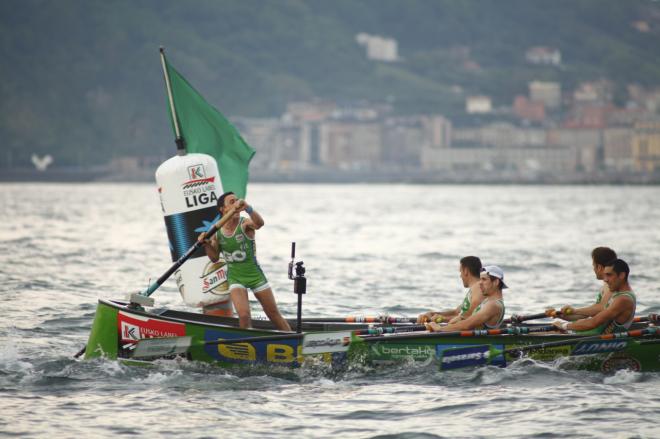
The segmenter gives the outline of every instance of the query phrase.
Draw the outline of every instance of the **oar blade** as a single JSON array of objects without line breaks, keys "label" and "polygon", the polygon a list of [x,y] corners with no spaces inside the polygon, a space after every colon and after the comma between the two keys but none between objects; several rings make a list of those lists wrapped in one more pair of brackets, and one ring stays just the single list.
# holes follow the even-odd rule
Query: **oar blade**
[{"label": "oar blade", "polygon": [[162,357],[186,353],[191,345],[192,336],[184,336],[182,337],[158,338],[152,338],[142,339],[138,341],[132,355],[132,358],[139,359]]},{"label": "oar blade", "polygon": [[491,364],[495,358],[503,352],[490,345],[473,345],[469,346],[445,349],[442,353],[439,359],[439,366],[440,370],[449,370],[470,367],[476,367]]}]

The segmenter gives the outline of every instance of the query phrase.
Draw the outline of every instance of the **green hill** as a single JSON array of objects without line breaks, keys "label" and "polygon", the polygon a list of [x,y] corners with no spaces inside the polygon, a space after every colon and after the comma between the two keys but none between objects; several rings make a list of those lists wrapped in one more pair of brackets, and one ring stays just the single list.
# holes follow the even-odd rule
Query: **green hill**
[{"label": "green hill", "polygon": [[[4,143],[0,150],[0,167],[26,165],[32,153],[55,155],[58,165],[81,165],[105,162],[113,157],[128,155],[171,155],[174,151],[173,138],[167,117],[158,48],[165,45],[170,62],[212,103],[229,116],[279,116],[288,101],[317,97],[345,102],[364,100],[392,103],[399,114],[435,112],[457,117],[463,110],[464,94],[484,93],[492,96],[496,105],[510,104],[515,93],[526,93],[530,79],[559,80],[566,91],[580,81],[607,78],[616,82],[619,94],[625,101],[625,86],[631,82],[653,87],[660,84],[660,3],[644,0],[475,0],[453,1],[431,0],[280,0],[193,1],[7,0],[0,2],[0,135]],[[361,32],[397,39],[401,61],[394,63],[369,61],[354,36]],[[529,65],[523,55],[530,46],[558,47],[562,54],[562,67]],[[648,23],[649,31],[643,33],[632,25],[639,20]]]}]

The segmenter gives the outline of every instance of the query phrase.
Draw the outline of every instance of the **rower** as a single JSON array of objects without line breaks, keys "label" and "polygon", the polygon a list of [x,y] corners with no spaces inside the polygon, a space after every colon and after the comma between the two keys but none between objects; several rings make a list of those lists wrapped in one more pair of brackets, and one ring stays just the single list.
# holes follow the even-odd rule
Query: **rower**
[{"label": "rower", "polygon": [[605,264],[603,271],[603,279],[607,285],[611,294],[602,311],[598,312],[594,316],[570,322],[557,320],[552,324],[559,329],[565,331],[571,330],[583,335],[604,334],[624,332],[629,329],[634,319],[636,308],[636,297],[628,281],[629,267],[627,263],[621,259],[617,259]]},{"label": "rower", "polygon": [[[596,297],[595,303],[589,306],[578,308],[568,305],[564,305],[560,311],[562,319],[572,321],[581,319],[587,317],[591,317],[602,311],[612,296],[612,293],[606,283],[604,282]],[[592,265],[594,273],[597,279],[602,281],[604,279],[603,274],[606,264],[618,258],[615,251],[608,247],[597,247],[592,250]],[[545,311],[548,317],[554,317],[556,313],[555,308],[550,308]]]},{"label": "rower", "polygon": [[[250,306],[247,290],[251,289],[271,322],[280,330],[291,331],[289,324],[283,317],[278,309],[273,292],[264,273],[258,263],[256,257],[256,245],[255,240],[256,230],[260,229],[264,224],[262,216],[242,199],[238,199],[233,192],[224,192],[217,201],[218,210],[221,215],[233,208],[237,209],[233,216],[209,239],[205,233],[200,234],[198,240],[203,242],[206,254],[214,262],[218,260],[221,252],[228,265],[228,275],[227,279],[231,299],[239,317],[239,324],[241,328],[251,328]],[[244,211],[248,214],[248,218],[240,216],[240,211]]]},{"label": "rower", "polygon": [[459,273],[464,287],[467,288],[464,300],[461,305],[454,309],[442,311],[429,311],[418,316],[417,323],[422,323],[433,322],[437,323],[446,322],[456,322],[471,316],[478,305],[483,301],[484,297],[479,286],[479,278],[482,267],[480,259],[475,256],[466,256],[461,259],[459,265]]},{"label": "rower", "polygon": [[505,308],[502,291],[503,289],[508,288],[504,281],[504,274],[502,269],[494,265],[483,267],[480,275],[479,286],[485,298],[475,309],[473,314],[465,319],[443,326],[433,322],[427,324],[427,328],[431,331],[438,332],[442,332],[481,329],[494,329],[500,327],[504,318]]}]

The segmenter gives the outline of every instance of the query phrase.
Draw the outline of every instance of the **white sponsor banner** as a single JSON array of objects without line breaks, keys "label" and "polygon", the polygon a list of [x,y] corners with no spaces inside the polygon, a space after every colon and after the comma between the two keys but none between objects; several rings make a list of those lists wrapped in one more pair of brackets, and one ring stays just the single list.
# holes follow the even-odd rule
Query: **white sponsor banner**
[{"label": "white sponsor banner", "polygon": [[170,215],[208,207],[215,207],[218,196],[222,193],[220,177],[215,159],[207,154],[188,154],[183,156],[174,156],[160,165],[156,172],[156,180],[161,201],[161,205],[164,215]]},{"label": "white sponsor banner", "polygon": [[198,307],[221,302],[229,299],[229,294],[227,280],[227,269],[225,264],[214,264],[206,257],[189,259],[182,268],[176,271],[174,277],[181,295],[187,305]]},{"label": "white sponsor banner", "polygon": [[302,354],[304,355],[339,352],[344,352],[348,350],[351,340],[351,331],[337,331],[335,332],[309,333],[304,335],[302,345]]}]

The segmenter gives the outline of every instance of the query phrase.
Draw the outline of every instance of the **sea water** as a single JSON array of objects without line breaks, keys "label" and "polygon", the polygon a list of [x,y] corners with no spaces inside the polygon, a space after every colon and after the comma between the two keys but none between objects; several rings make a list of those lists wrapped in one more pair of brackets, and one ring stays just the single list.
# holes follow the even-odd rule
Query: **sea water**
[{"label": "sea water", "polygon": [[[98,298],[123,298],[144,288],[172,264],[155,184],[0,184],[0,436],[37,437],[106,437],[128,435],[151,437],[425,437],[659,437],[656,420],[660,419],[660,374],[622,371],[612,375],[563,369],[557,365],[523,360],[505,369],[490,367],[441,372],[431,365],[402,365],[390,368],[358,366],[337,374],[322,370],[261,370],[227,371],[210,365],[180,361],[162,361],[149,368],[130,367],[108,360],[76,361],[72,356],[85,345]],[[412,316],[430,309],[457,307],[464,293],[457,273],[461,256],[478,255],[484,263],[502,266],[509,289],[504,291],[508,315],[540,312],[547,306],[591,304],[600,286],[591,269],[590,250],[596,246],[612,246],[631,266],[630,282],[638,295],[638,315],[660,312],[660,187],[575,186],[327,185],[251,184],[247,199],[263,216],[267,225],[257,232],[258,258],[274,288],[282,313],[295,317],[297,296],[287,275],[291,241],[297,242],[297,259],[304,261],[309,285],[303,302],[305,316],[391,315]],[[185,309],[173,280],[169,280],[153,295],[158,306]],[[253,316],[264,316],[253,296]]]}]

